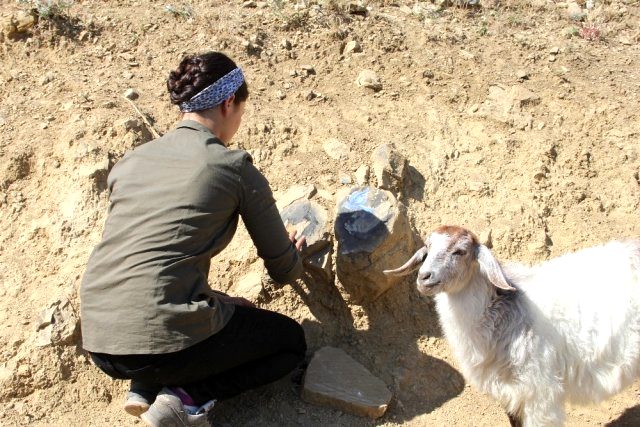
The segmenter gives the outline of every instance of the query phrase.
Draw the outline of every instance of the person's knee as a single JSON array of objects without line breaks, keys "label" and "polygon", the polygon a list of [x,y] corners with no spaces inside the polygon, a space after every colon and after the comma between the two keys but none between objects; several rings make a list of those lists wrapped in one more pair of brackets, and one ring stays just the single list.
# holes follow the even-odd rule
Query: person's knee
[{"label": "person's knee", "polygon": [[287,318],[287,332],[288,341],[287,345],[289,346],[291,351],[303,358],[305,357],[307,348],[305,333],[303,328],[298,322],[291,318]]},{"label": "person's knee", "polygon": [[297,339],[297,353],[301,355],[302,359],[306,356],[307,346],[305,332],[302,326],[296,322],[298,332]]}]

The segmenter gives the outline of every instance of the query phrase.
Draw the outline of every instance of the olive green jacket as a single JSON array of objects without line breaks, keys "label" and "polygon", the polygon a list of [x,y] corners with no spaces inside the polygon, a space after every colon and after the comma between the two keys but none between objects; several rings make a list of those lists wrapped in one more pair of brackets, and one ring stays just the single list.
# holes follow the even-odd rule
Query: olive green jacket
[{"label": "olive green jacket", "polygon": [[81,285],[81,322],[83,346],[87,351],[111,354],[154,354],[178,351],[202,341],[223,328],[233,314],[234,306],[222,303],[207,282],[211,258],[227,246],[236,230],[240,215],[271,277],[282,284],[300,277],[302,266],[297,251],[288,238],[267,180],[256,168],[247,152],[227,149],[205,126],[193,121],[183,121],[173,131],[126,154],[114,167],[109,175],[110,205],[102,240],[92,252]]}]

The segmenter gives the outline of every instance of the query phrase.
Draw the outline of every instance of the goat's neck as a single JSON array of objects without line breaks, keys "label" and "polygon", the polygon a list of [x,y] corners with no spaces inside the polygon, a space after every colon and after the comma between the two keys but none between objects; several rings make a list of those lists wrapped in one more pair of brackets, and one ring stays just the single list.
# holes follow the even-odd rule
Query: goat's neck
[{"label": "goat's neck", "polygon": [[466,354],[475,354],[475,358],[479,359],[493,348],[491,340],[494,333],[491,323],[486,321],[490,315],[490,308],[497,295],[494,287],[482,277],[476,277],[460,291],[452,294],[444,293],[436,295],[436,304],[444,332],[455,352],[462,352]]},{"label": "goat's neck", "polygon": [[441,293],[436,298],[437,303],[448,311],[448,315],[467,325],[478,325],[482,320],[485,315],[488,308],[495,297],[496,293],[492,286],[481,276],[471,280],[461,291],[454,293]]}]

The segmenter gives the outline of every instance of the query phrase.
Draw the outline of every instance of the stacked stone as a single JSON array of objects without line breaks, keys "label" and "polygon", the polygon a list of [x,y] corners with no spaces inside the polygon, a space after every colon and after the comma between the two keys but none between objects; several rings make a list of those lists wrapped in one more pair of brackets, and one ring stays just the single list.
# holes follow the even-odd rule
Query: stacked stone
[{"label": "stacked stone", "polygon": [[347,196],[338,203],[335,232],[338,245],[337,262],[337,276],[354,303],[361,303],[375,300],[392,286],[403,279],[385,275],[381,272],[395,265],[400,265],[414,249],[412,234],[404,207],[390,191],[365,186],[352,188]]}]

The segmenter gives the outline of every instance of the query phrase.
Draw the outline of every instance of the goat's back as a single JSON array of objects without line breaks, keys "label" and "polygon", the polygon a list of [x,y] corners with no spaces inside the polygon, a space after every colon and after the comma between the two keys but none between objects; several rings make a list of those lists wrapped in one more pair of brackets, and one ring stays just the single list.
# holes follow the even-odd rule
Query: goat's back
[{"label": "goat's back", "polygon": [[640,367],[640,240],[622,242],[616,241],[564,255],[534,267],[527,274],[522,276],[520,286],[529,311],[534,319],[535,332],[557,350],[558,367],[563,370],[568,393],[577,402],[599,401],[628,385],[637,377]]}]

